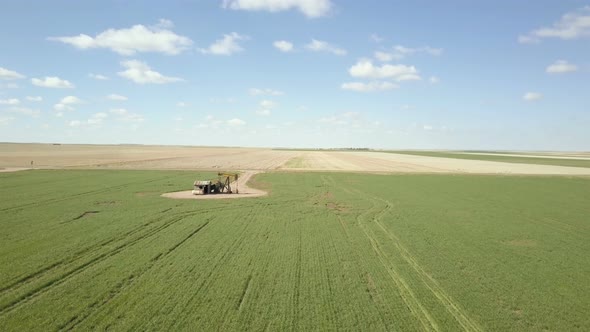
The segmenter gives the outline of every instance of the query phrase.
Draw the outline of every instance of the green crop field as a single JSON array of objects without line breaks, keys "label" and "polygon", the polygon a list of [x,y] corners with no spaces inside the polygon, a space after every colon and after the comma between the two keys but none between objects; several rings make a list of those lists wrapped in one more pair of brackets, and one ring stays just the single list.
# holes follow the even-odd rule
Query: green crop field
[{"label": "green crop field", "polygon": [[495,155],[501,153],[492,151],[485,154],[453,152],[429,151],[415,151],[403,150],[401,151],[383,151],[386,152],[404,154],[421,156],[436,157],[471,160],[478,160],[502,162],[513,163],[546,165],[560,166],[579,167],[590,168],[590,159],[569,159],[551,158],[550,156],[544,157],[513,156]]},{"label": "green crop field", "polygon": [[187,189],[193,181],[213,174],[170,171],[35,171],[0,174],[0,331],[63,330],[254,330],[282,331],[287,330],[325,330],[556,331],[590,331],[590,178],[444,175],[375,175],[332,173],[269,173],[256,176],[254,186],[271,191],[269,197],[221,200],[172,200],[158,196],[163,192]]}]

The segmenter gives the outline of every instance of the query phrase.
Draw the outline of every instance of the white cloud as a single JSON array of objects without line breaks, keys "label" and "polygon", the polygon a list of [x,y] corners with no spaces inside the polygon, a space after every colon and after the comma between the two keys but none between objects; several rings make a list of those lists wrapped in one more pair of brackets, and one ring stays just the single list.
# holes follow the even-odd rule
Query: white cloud
[{"label": "white cloud", "polygon": [[159,24],[153,27],[147,27],[143,25],[135,25],[130,28],[118,29],[109,29],[93,37],[85,34],[81,34],[77,36],[63,37],[50,37],[49,40],[62,42],[73,46],[80,49],[103,48],[109,49],[122,55],[133,55],[139,52],[155,52],[173,55],[178,54],[188,48],[192,45],[192,40],[186,37],[178,35],[169,30],[171,22],[166,20],[160,20]]},{"label": "white cloud", "polygon": [[277,96],[284,95],[284,92],[267,88],[266,89],[252,88],[249,90],[250,95],[254,96],[263,95]]},{"label": "white cloud", "polygon": [[99,74],[97,74],[89,73],[88,77],[98,80],[108,80],[110,79],[106,76]]},{"label": "white cloud", "polygon": [[380,61],[383,62],[388,62],[394,60],[398,60],[404,57],[399,55],[399,54],[384,52],[380,51],[376,51],[374,54],[375,58]]},{"label": "white cloud", "polygon": [[271,114],[271,110],[277,106],[278,105],[274,102],[269,100],[263,100],[259,103],[260,109],[256,111],[256,114],[259,115],[263,116],[267,116]]},{"label": "white cloud", "polygon": [[305,47],[309,50],[316,52],[326,52],[331,53],[335,55],[343,56],[347,54],[347,51],[331,44],[327,42],[314,39],[312,39],[312,41],[308,44]]},{"label": "white cloud", "polygon": [[173,77],[168,77],[163,75],[158,72],[152,70],[146,63],[136,60],[129,60],[121,62],[122,67],[128,68],[126,70],[118,73],[119,76],[126,78],[136,83],[141,84],[163,84],[177,82],[182,80],[181,78]]},{"label": "white cloud", "polygon": [[227,121],[227,124],[230,126],[235,127],[242,126],[246,124],[246,122],[242,120],[237,118],[233,118],[233,119]]},{"label": "white cloud", "polygon": [[438,56],[442,54],[443,50],[443,49],[439,48],[435,48],[428,46],[421,47],[417,48],[413,48],[407,47],[401,45],[397,45],[393,47],[395,48],[394,49],[398,54],[407,55],[418,53],[423,52],[421,53],[426,53],[434,56]]},{"label": "white cloud", "polygon": [[386,64],[382,66],[375,66],[370,60],[362,59],[357,62],[357,64],[353,65],[349,70],[350,75],[354,77],[372,79],[393,79],[397,81],[416,80],[420,80],[421,78],[418,74],[418,72],[414,66],[407,66],[402,64],[394,65]]},{"label": "white cloud", "polygon": [[435,128],[431,125],[426,125],[428,124],[424,125],[423,124],[423,129],[426,131],[431,131]]},{"label": "white cloud", "polygon": [[29,101],[36,102],[40,102],[44,99],[40,96],[28,96],[25,98]]},{"label": "white cloud", "polygon": [[82,123],[81,121],[77,120],[74,120],[70,121],[68,125],[71,127],[79,127]]},{"label": "white cloud", "polygon": [[106,119],[108,116],[108,114],[103,112],[99,112],[92,115],[90,119],[87,120],[87,124],[92,125],[98,126],[102,124],[105,118]]},{"label": "white cloud", "polygon": [[12,113],[16,113],[29,116],[36,117],[41,113],[39,110],[36,110],[24,107],[12,107],[8,109],[5,111]]},{"label": "white cloud", "polygon": [[106,98],[113,101],[125,101],[129,99],[125,96],[120,95],[116,94],[111,94],[106,97]]},{"label": "white cloud", "polygon": [[571,40],[590,36],[590,6],[586,6],[575,11],[567,13],[562,16],[560,20],[556,22],[550,27],[543,27],[532,31],[525,35],[521,35],[518,39],[520,43],[538,43],[543,38],[557,38],[565,40]]},{"label": "white cloud", "polygon": [[350,90],[360,92],[365,92],[382,91],[391,90],[399,87],[397,85],[390,82],[380,81],[376,81],[367,83],[360,82],[356,82],[342,83],[341,88],[345,90]]},{"label": "white cloud", "polygon": [[432,84],[437,84],[441,81],[440,80],[437,76],[432,76],[429,78],[429,82]]},{"label": "white cloud", "polygon": [[74,96],[67,96],[61,99],[60,103],[67,105],[81,104],[83,101],[80,99]]},{"label": "white cloud", "polygon": [[15,98],[11,98],[9,99],[3,99],[5,100],[0,99],[0,105],[18,105],[20,104],[20,100]]},{"label": "white cloud", "polygon": [[371,34],[369,37],[371,41],[375,42],[376,43],[380,43],[384,41],[385,39],[377,34]]},{"label": "white cloud", "polygon": [[46,77],[42,79],[36,78],[32,78],[31,80],[32,84],[40,87],[51,88],[74,88],[74,85],[68,81],[62,79],[58,77]]},{"label": "white cloud", "polygon": [[260,109],[256,111],[256,114],[262,116],[267,116],[271,115],[271,110],[269,109]]},{"label": "white cloud", "polygon": [[206,49],[200,49],[201,52],[205,54],[222,55],[231,55],[235,53],[243,51],[243,49],[238,42],[242,40],[247,40],[248,38],[247,36],[243,36],[235,32],[228,34],[224,34],[224,37],[215,41],[215,42]]},{"label": "white cloud", "polygon": [[0,126],[2,125],[6,125],[13,121],[16,118],[12,117],[9,117],[3,116],[1,117],[0,118]]},{"label": "white cloud", "polygon": [[269,100],[262,100],[260,103],[260,107],[261,107],[265,109],[271,109],[277,106],[278,105],[274,102]]},{"label": "white cloud", "polygon": [[550,65],[546,68],[546,72],[549,73],[553,74],[564,73],[574,72],[578,70],[578,68],[576,65],[572,64],[565,60],[557,60],[556,62]]},{"label": "white cloud", "polygon": [[132,113],[127,110],[127,109],[122,108],[118,108],[116,109],[112,109],[108,112],[115,115],[119,121],[130,122],[139,123],[144,121],[144,117],[141,115],[136,113]]},{"label": "white cloud", "polygon": [[539,100],[544,96],[540,93],[534,92],[528,92],[523,95],[523,100],[528,101],[535,101]]},{"label": "white cloud", "polygon": [[293,44],[290,42],[282,40],[278,41],[276,41],[273,43],[274,47],[283,52],[289,52],[293,51]]},{"label": "white cloud", "polygon": [[63,98],[62,98],[60,102],[54,105],[53,109],[59,112],[68,111],[73,111],[76,109],[71,105],[75,105],[83,103],[84,102],[80,99],[74,96],[67,96]]},{"label": "white cloud", "polygon": [[222,0],[222,7],[234,10],[261,11],[278,12],[294,9],[297,9],[306,16],[310,18],[315,18],[327,15],[330,11],[332,7],[332,4],[330,0]]},{"label": "white cloud", "polygon": [[10,80],[21,79],[25,78],[25,76],[15,71],[9,70],[5,68],[1,67],[0,68],[0,79],[5,80]]},{"label": "white cloud", "polygon": [[176,106],[179,107],[184,108],[182,107],[187,107],[188,105],[187,103],[183,102],[177,102]]},{"label": "white cloud", "polygon": [[58,112],[54,114],[56,115],[54,116],[59,117],[63,117],[64,113],[62,112]]},{"label": "white cloud", "polygon": [[73,107],[60,103],[56,103],[53,108],[57,111],[61,113],[61,112],[66,111],[73,111],[74,109]]}]

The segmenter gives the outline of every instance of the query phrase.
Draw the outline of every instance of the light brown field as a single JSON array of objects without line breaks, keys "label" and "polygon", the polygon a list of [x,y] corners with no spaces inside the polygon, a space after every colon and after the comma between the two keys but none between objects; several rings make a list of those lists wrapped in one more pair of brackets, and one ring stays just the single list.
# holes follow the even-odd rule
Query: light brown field
[{"label": "light brown field", "polygon": [[0,144],[0,168],[74,168],[119,169],[162,169],[195,170],[314,171],[339,171],[395,173],[447,173],[569,175],[590,175],[590,168],[494,162],[490,161],[468,160],[377,152],[343,151],[315,151],[275,150],[263,148],[203,147],[122,145],[101,146],[97,145],[5,144]]}]

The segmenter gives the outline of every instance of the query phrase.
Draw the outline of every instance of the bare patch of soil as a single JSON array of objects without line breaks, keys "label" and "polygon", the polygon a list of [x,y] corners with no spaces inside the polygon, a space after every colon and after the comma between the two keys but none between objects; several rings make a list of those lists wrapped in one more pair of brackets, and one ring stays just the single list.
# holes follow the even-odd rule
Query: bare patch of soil
[{"label": "bare patch of soil", "polygon": [[191,190],[176,192],[167,193],[160,195],[163,197],[175,199],[222,199],[231,198],[233,199],[238,198],[259,197],[268,195],[268,192],[254,188],[249,187],[247,184],[251,177],[255,174],[260,173],[257,171],[248,171],[240,175],[238,183],[232,183],[232,188],[237,187],[239,193],[225,194],[196,195],[193,195]]}]

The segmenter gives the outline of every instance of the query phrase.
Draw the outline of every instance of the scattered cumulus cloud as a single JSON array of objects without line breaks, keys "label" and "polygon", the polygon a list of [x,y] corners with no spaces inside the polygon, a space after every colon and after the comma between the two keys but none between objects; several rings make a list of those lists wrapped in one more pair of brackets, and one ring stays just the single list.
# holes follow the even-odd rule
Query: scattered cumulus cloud
[{"label": "scattered cumulus cloud", "polygon": [[318,52],[325,52],[335,54],[333,55],[343,56],[347,54],[347,51],[343,49],[333,45],[325,41],[318,40],[314,39],[312,39],[312,40],[309,44],[305,45],[305,48],[311,51]]},{"label": "scattered cumulus cloud", "polygon": [[260,109],[256,111],[256,114],[262,116],[267,116],[271,115],[271,110],[269,109]]},{"label": "scattered cumulus cloud", "polygon": [[385,81],[375,81],[366,83],[362,82],[355,82],[343,83],[340,87],[345,90],[350,90],[360,92],[365,92],[384,91],[393,89],[398,88],[398,85]]},{"label": "scattered cumulus cloud", "polygon": [[181,102],[177,102],[176,105],[178,107],[183,108],[188,106],[189,105],[185,102],[179,101]]},{"label": "scattered cumulus cloud", "polygon": [[284,92],[268,88],[264,89],[255,88],[251,88],[250,90],[249,88],[249,94],[253,96],[265,95],[274,96],[279,96],[284,95]]},{"label": "scattered cumulus cloud", "polygon": [[80,49],[85,49],[102,48],[109,49],[119,54],[128,56],[133,55],[139,52],[154,52],[175,55],[180,53],[188,48],[193,44],[192,40],[184,36],[180,36],[168,29],[172,27],[172,22],[167,20],[161,20],[158,24],[152,27],[141,25],[135,25],[129,28],[119,29],[109,29],[100,33],[94,37],[84,34],[80,34],[76,36],[56,37],[49,37],[48,40],[62,42],[73,46]]},{"label": "scattered cumulus cloud", "polygon": [[227,56],[243,51],[243,49],[239,43],[239,41],[243,41],[249,39],[248,37],[239,34],[235,32],[228,34],[224,34],[223,38],[217,40],[206,49],[200,49],[200,52],[204,54],[223,55]]},{"label": "scattered cumulus cloud", "polygon": [[106,76],[99,74],[89,73],[88,77],[89,77],[96,80],[108,80],[110,79]]},{"label": "scattered cumulus cloud", "polygon": [[52,76],[54,77],[34,78],[31,79],[31,83],[36,86],[48,88],[74,88],[74,85],[68,81],[62,79],[58,77]]},{"label": "scattered cumulus cloud", "polygon": [[389,50],[384,50],[374,52],[374,58],[382,62],[389,62],[395,60],[401,60],[407,56],[419,53],[423,53],[428,54],[434,56],[438,56],[442,54],[443,50],[442,48],[435,48],[428,46],[413,48],[400,45],[396,45]]},{"label": "scattered cumulus cloud", "polygon": [[0,99],[0,105],[18,105],[20,104],[20,100],[15,98],[11,98],[9,99]]},{"label": "scattered cumulus cloud", "polygon": [[523,100],[528,101],[530,102],[535,101],[542,99],[543,95],[541,93],[535,92],[528,92],[523,95]]},{"label": "scattered cumulus cloud", "polygon": [[349,69],[350,75],[357,78],[376,79],[392,79],[398,81],[417,80],[421,80],[417,70],[414,66],[409,66],[401,64],[394,65],[388,64],[380,66],[373,65],[372,61],[365,59],[361,59]]},{"label": "scattered cumulus cloud", "polygon": [[440,80],[437,76],[432,76],[429,78],[429,82],[432,84],[437,84],[441,81]]},{"label": "scattered cumulus cloud", "polygon": [[0,67],[0,79],[3,80],[12,80],[21,79],[25,78],[25,76],[15,71],[10,70],[2,67]]},{"label": "scattered cumulus cloud", "polygon": [[259,104],[260,108],[256,111],[256,115],[267,116],[271,115],[271,110],[277,106],[277,103],[274,102],[270,100],[262,100]]},{"label": "scattered cumulus cloud", "polygon": [[389,62],[393,60],[398,60],[404,57],[399,55],[399,54],[384,52],[380,51],[376,51],[374,54],[375,58],[380,61],[383,62]]},{"label": "scattered cumulus cloud", "polygon": [[40,102],[44,99],[40,96],[28,96],[25,98],[29,101],[36,102]]},{"label": "scattered cumulus cloud", "polygon": [[75,105],[83,103],[84,102],[80,99],[74,96],[67,96],[59,100],[61,101],[53,106],[54,110],[59,112],[68,111],[74,111],[75,109],[73,105]]},{"label": "scattered cumulus cloud", "polygon": [[[557,60],[556,62],[550,65],[546,68],[546,72],[552,74],[568,73],[572,72],[576,72],[578,69],[577,65],[571,64],[565,60]],[[590,25],[590,20],[589,23]]]},{"label": "scattered cumulus cloud", "polygon": [[181,78],[164,76],[158,72],[152,70],[146,63],[136,60],[129,60],[121,62],[121,65],[127,69],[124,71],[118,72],[118,75],[139,84],[164,84],[176,82],[183,81]]},{"label": "scattered cumulus cloud", "polygon": [[110,109],[109,113],[114,115],[117,119],[117,120],[125,122],[139,123],[143,122],[145,120],[143,116],[139,114],[130,112],[126,109],[122,108],[115,108],[117,109]]},{"label": "scattered cumulus cloud", "polygon": [[556,38],[564,40],[572,40],[590,36],[590,6],[586,6],[575,11],[564,14],[559,20],[549,27],[543,27],[533,30],[527,34],[518,36],[518,41],[521,43],[539,43],[544,38]]},{"label": "scattered cumulus cloud", "polygon": [[330,0],[222,0],[222,6],[225,9],[253,11],[260,11],[277,12],[295,9],[303,13],[306,17],[313,18],[321,17],[327,15],[333,6]]},{"label": "scattered cumulus cloud", "polygon": [[9,116],[0,116],[0,126],[6,125],[13,121],[16,118]]},{"label": "scattered cumulus cloud", "polygon": [[77,120],[73,120],[68,123],[68,125],[71,127],[79,127],[82,123],[81,121]]},{"label": "scattered cumulus cloud", "polygon": [[106,97],[108,100],[117,101],[126,101],[129,99],[125,96],[124,96],[116,94],[111,94]]},{"label": "scattered cumulus cloud", "polygon": [[370,40],[376,43],[380,43],[384,41],[385,39],[377,34],[373,33],[375,34],[371,34],[369,37]]},{"label": "scattered cumulus cloud", "polygon": [[108,117],[108,114],[103,112],[93,114],[87,121],[87,124],[92,125],[98,126],[103,124],[104,120]]},{"label": "scattered cumulus cloud", "polygon": [[64,104],[69,105],[81,104],[83,101],[77,97],[73,96],[67,96],[61,99],[60,103]]},{"label": "scattered cumulus cloud", "polygon": [[229,126],[236,127],[242,126],[246,124],[246,122],[238,118],[234,118],[229,120],[228,119],[227,123]]},{"label": "scattered cumulus cloud", "polygon": [[41,112],[38,110],[25,107],[18,107],[14,106],[16,107],[11,107],[4,111],[11,113],[15,113],[28,116],[35,117],[39,116]]},{"label": "scattered cumulus cloud", "polygon": [[275,41],[273,44],[273,46],[282,52],[289,52],[293,51],[294,47],[292,43],[284,40],[279,40],[281,41]]}]

